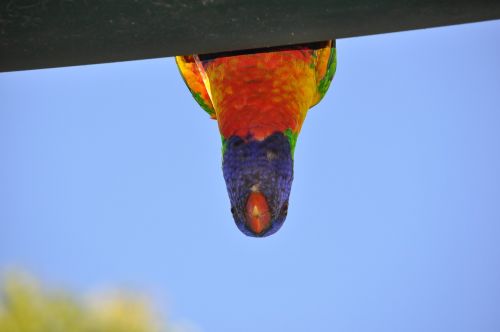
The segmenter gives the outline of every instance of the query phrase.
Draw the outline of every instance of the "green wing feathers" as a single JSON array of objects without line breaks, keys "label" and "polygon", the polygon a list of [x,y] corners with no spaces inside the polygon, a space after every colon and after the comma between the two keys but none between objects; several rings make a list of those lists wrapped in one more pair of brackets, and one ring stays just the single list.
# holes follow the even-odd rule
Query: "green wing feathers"
[{"label": "green wing feathers", "polygon": [[[216,113],[211,100],[210,91],[210,85],[204,74],[203,69],[197,65],[197,56],[176,56],[176,62],[179,70],[184,80],[192,95],[199,105],[210,115],[212,119],[216,119]],[[314,68],[316,80],[316,93],[311,103],[311,107],[319,103],[326,93],[330,85],[336,70],[337,63],[335,41],[329,41],[324,43],[321,47],[313,50],[311,68]]]},{"label": "green wing feathers", "polygon": [[317,94],[311,106],[311,107],[319,103],[326,93],[328,89],[335,74],[337,63],[335,41],[329,41],[326,47],[315,50],[313,55],[316,60],[316,64],[315,68],[316,74]]},{"label": "green wing feathers", "polygon": [[192,95],[194,98],[204,111],[208,113],[212,119],[216,119],[216,114],[208,91],[205,83],[202,76],[196,63],[196,59],[192,56],[176,56],[176,61],[179,71]]}]

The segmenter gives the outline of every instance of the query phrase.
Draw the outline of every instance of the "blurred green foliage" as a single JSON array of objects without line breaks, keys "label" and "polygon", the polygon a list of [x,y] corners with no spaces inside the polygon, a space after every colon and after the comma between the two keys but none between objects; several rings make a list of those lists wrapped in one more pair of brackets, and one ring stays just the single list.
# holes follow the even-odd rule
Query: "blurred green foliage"
[{"label": "blurred green foliage", "polygon": [[150,306],[146,300],[136,295],[117,293],[110,295],[103,295],[84,301],[76,298],[65,291],[57,290],[46,291],[33,279],[21,274],[10,274],[4,279],[0,299],[0,332],[155,332],[174,331],[173,327],[168,327],[160,322],[154,314]]}]

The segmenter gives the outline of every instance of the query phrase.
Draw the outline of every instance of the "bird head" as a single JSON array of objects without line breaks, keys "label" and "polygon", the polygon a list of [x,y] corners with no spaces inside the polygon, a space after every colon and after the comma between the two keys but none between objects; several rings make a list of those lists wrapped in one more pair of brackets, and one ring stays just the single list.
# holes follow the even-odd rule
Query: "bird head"
[{"label": "bird head", "polygon": [[236,136],[229,137],[225,142],[223,157],[223,172],[231,204],[231,211],[237,227],[246,235],[256,237],[264,237],[272,234],[279,230],[286,218],[288,209],[288,203],[293,177],[293,166],[292,149],[289,139],[285,134],[277,132],[262,140],[246,139]]}]

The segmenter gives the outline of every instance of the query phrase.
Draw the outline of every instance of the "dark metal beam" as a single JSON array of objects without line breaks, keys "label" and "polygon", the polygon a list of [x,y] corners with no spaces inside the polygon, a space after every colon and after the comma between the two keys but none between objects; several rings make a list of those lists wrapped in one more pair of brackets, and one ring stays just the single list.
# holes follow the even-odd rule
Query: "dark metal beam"
[{"label": "dark metal beam", "polygon": [[431,27],[495,19],[500,19],[500,0],[283,0],[93,0],[5,0],[0,2],[0,71],[7,71],[89,64],[170,56],[182,54],[206,53],[273,46]]}]

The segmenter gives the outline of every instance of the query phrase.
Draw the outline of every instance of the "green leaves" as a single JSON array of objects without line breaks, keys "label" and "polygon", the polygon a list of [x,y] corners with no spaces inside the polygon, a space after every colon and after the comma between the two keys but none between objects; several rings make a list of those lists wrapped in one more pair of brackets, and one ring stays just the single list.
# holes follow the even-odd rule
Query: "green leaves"
[{"label": "green leaves", "polygon": [[59,290],[44,291],[38,283],[33,279],[21,274],[11,274],[5,280],[2,286],[0,300],[0,331],[5,332],[156,332],[173,330],[159,323],[150,307],[148,301],[141,297],[134,294],[118,292],[102,295],[83,301],[77,299],[66,292]]}]

